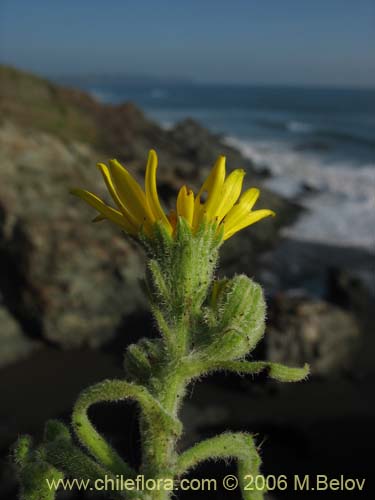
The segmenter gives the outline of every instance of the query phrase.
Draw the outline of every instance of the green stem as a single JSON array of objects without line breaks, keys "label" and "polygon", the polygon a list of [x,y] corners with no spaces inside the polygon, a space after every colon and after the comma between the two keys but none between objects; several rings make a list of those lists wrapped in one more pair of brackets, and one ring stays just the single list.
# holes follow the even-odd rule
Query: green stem
[{"label": "green stem", "polygon": [[[183,369],[183,360],[189,348],[189,335],[187,318],[185,316],[178,321],[175,330],[175,348],[173,352],[169,352],[169,359],[152,382],[150,391],[159,402],[164,411],[172,417],[178,420],[178,411],[184,395],[188,379]],[[176,443],[179,436],[168,425],[157,429],[141,418],[141,431],[143,446],[143,473],[148,477],[159,479],[174,478],[175,464],[177,460]],[[161,490],[151,493],[150,500],[168,500],[172,492]]]},{"label": "green stem", "polygon": [[205,460],[226,459],[233,458],[237,460],[238,466],[238,477],[244,500],[263,500],[263,491],[250,491],[245,488],[247,481],[246,476],[250,475],[255,476],[260,474],[259,469],[261,461],[259,456],[252,436],[245,433],[225,433],[218,436],[202,441],[183,453],[178,460],[176,468],[176,472],[179,476],[184,474]]},{"label": "green stem", "polygon": [[73,410],[72,421],[73,427],[80,441],[101,464],[115,474],[120,474],[126,477],[134,477],[136,473],[100,435],[91,423],[87,414],[88,408],[93,404],[105,401],[118,401],[128,399],[132,399],[138,402],[142,410],[142,414],[148,428],[157,433],[167,427],[171,433],[179,434],[181,424],[164,411],[160,404],[150,393],[146,388],[135,384],[120,380],[107,380],[89,388],[82,393],[77,402]]}]

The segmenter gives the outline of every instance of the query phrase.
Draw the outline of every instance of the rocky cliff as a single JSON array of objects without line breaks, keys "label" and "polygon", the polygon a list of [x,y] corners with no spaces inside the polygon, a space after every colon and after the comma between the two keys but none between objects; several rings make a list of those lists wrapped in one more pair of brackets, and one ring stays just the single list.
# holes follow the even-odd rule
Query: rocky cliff
[{"label": "rocky cliff", "polygon": [[[200,183],[218,154],[226,154],[229,168],[245,167],[248,171],[247,182],[260,184],[261,180],[252,169],[251,162],[194,121],[188,120],[167,131],[146,118],[131,102],[118,106],[102,105],[83,92],[60,87],[37,77],[6,67],[0,67],[0,280],[2,329],[0,333],[1,342],[8,347],[0,353],[0,366],[13,361],[46,343],[68,348],[83,345],[97,346],[109,341],[125,317],[144,306],[138,280],[142,274],[142,256],[139,250],[120,234],[119,230],[106,223],[90,224],[94,212],[69,194],[70,187],[80,186],[106,196],[102,180],[95,166],[97,162],[114,156],[125,162],[138,176],[142,176],[148,149],[152,147],[158,151],[160,162],[159,174],[161,195],[165,204],[170,206],[182,181],[194,186]],[[292,222],[298,211],[296,206],[265,190],[259,204],[277,211],[278,217],[248,231],[226,245],[223,262],[226,269],[253,273],[258,251],[264,247],[270,248],[276,239],[280,226]]]}]

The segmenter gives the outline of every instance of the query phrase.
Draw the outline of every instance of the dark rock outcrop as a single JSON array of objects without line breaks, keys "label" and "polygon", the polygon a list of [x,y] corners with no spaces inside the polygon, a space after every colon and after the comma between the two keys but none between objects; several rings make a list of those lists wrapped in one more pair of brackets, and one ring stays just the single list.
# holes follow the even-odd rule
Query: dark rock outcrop
[{"label": "dark rock outcrop", "polygon": [[0,341],[1,345],[0,368],[15,361],[26,357],[40,347],[40,343],[25,336],[21,326],[17,320],[13,317],[11,315],[7,308],[0,304]]},{"label": "dark rock outcrop", "polygon": [[84,344],[99,345],[112,337],[123,316],[137,308],[142,302],[138,281],[142,271],[140,255],[124,237],[109,224],[94,225],[89,223],[93,212],[68,193],[72,186],[84,186],[104,195],[102,183],[94,167],[98,155],[90,146],[78,143],[63,143],[60,139],[41,132],[26,131],[8,123],[0,129],[1,159],[1,178],[0,197],[2,205],[2,226],[0,246],[0,260],[2,268],[0,284],[6,306],[17,320],[27,336],[45,340],[64,347],[70,347]]},{"label": "dark rock outcrop", "polygon": [[360,336],[358,324],[352,314],[326,302],[297,295],[289,294],[281,294],[275,298],[269,313],[269,324],[265,338],[266,358],[272,361],[294,366],[300,366],[307,361],[310,365],[312,375],[326,375],[350,370],[359,344]]}]

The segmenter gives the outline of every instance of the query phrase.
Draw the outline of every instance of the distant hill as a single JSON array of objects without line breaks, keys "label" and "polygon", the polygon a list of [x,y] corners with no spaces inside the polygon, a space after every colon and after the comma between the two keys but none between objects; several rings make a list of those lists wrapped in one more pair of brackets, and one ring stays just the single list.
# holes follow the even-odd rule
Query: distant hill
[{"label": "distant hill", "polygon": [[80,92],[70,89],[59,87],[48,81],[26,72],[20,71],[8,66],[0,66],[0,117],[5,118],[10,118],[19,125],[49,132],[55,134],[61,138],[83,140],[87,142],[96,143],[100,141],[98,129],[92,119],[93,112],[96,106],[95,102],[91,98]]},{"label": "distant hill", "polygon": [[130,158],[139,156],[140,150],[146,150],[159,142],[164,131],[154,123],[146,119],[142,112],[132,103],[127,103],[116,106],[105,106],[83,91],[58,85],[35,75],[6,66],[0,66],[0,115],[2,120],[10,119],[18,125],[36,130],[45,131],[65,140],[74,140],[88,143],[96,147],[109,155],[125,156]]},{"label": "distant hill", "polygon": [[161,158],[168,164],[186,166],[195,166],[208,167],[219,153],[226,154],[235,164],[250,167],[252,162],[244,159],[240,153],[227,145],[217,136],[195,122],[187,120],[185,125],[178,125],[175,130],[167,131],[154,122],[146,118],[142,111],[132,103],[128,102],[117,105],[107,105],[99,102],[93,97],[83,91],[59,85],[29,73],[7,66],[0,66],[0,120],[10,120],[19,126],[38,131],[44,131],[66,141],[78,141],[88,143],[101,152],[99,158],[115,156],[120,159],[144,162],[147,152],[151,148],[157,149]]}]

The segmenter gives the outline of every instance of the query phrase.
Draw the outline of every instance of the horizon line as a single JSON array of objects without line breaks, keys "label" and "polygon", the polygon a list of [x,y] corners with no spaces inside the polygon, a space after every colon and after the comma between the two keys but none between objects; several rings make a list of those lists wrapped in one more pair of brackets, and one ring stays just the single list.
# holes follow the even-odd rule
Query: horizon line
[{"label": "horizon line", "polygon": [[174,75],[160,76],[150,74],[128,73],[111,71],[101,72],[88,71],[85,74],[72,72],[50,73],[43,71],[37,71],[4,62],[0,60],[0,66],[11,68],[18,71],[28,73],[57,83],[56,79],[90,79],[101,78],[107,79],[116,78],[130,81],[125,83],[132,83],[131,80],[141,83],[148,83],[153,81],[165,84],[169,80],[176,85],[224,86],[247,87],[278,87],[308,89],[353,90],[364,91],[375,91],[375,84],[368,84],[324,83],[280,82],[276,83],[272,82],[256,81],[246,82],[238,81],[220,81],[200,80],[194,77]]}]

